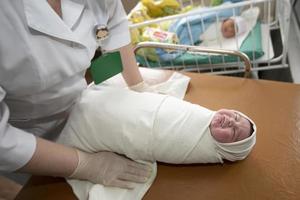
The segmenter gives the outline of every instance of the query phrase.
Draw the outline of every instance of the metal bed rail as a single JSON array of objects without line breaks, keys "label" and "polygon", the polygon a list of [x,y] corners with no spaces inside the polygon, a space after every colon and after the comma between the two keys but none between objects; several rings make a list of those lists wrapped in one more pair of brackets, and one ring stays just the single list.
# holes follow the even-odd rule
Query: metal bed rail
[{"label": "metal bed rail", "polygon": [[[143,48],[159,48],[171,50],[180,50],[184,52],[188,52],[193,54],[201,54],[205,53],[221,55],[231,55],[236,56],[241,60],[244,62],[244,66],[243,67],[242,65],[240,69],[232,70],[226,73],[244,72],[244,77],[250,77],[251,75],[252,68],[251,66],[251,62],[249,58],[245,53],[238,51],[231,50],[217,49],[205,48],[197,46],[188,45],[172,44],[163,43],[155,42],[140,42],[142,43],[138,43],[134,50],[135,53],[139,50]],[[207,70],[211,69],[211,66],[208,66],[202,65],[197,69],[202,69]],[[225,68],[229,68],[233,66],[227,66],[231,64],[227,62],[225,66],[221,64],[219,67]],[[177,67],[175,66],[165,67],[165,66],[162,68],[167,69],[172,69]],[[218,74],[224,74],[224,70],[223,72],[213,72],[211,73]],[[192,70],[182,68],[184,69],[181,70],[186,71],[190,71]],[[213,67],[218,68],[218,65]]]}]

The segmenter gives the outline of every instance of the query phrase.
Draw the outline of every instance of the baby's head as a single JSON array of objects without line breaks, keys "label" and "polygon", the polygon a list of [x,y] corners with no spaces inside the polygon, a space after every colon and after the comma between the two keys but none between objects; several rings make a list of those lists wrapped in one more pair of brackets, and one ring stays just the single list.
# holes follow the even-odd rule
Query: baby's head
[{"label": "baby's head", "polygon": [[211,134],[215,140],[221,143],[230,143],[239,141],[244,139],[248,137],[252,134],[253,130],[252,125],[248,119],[243,116],[238,112],[233,110],[224,109],[220,109],[222,110],[217,111],[214,116],[210,124],[210,128]]},{"label": "baby's head", "polygon": [[234,37],[235,35],[235,33],[234,20],[230,18],[225,20],[222,23],[221,29],[222,33],[222,35],[226,38]]},{"label": "baby's head", "polygon": [[[221,29],[221,30],[223,37],[228,38],[234,37],[237,34],[238,35],[245,32],[246,30],[246,21],[242,17],[236,16],[237,17],[233,17],[226,19],[222,22]],[[235,30],[236,28],[236,32]]]}]

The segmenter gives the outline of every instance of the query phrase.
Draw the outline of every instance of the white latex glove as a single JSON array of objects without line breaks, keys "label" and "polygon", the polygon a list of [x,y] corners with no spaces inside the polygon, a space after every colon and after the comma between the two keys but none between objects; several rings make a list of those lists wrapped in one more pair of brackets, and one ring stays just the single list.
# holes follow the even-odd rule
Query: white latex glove
[{"label": "white latex glove", "polygon": [[79,159],[78,165],[74,172],[70,176],[70,178],[80,179],[84,180],[88,180],[94,183],[102,184],[106,186],[110,186],[123,188],[132,189],[134,186],[133,182],[139,183],[143,183],[147,181],[150,176],[151,172],[151,168],[149,166],[135,162],[124,157],[111,152],[101,152],[92,154],[83,152],[78,150],[77,152]]}]

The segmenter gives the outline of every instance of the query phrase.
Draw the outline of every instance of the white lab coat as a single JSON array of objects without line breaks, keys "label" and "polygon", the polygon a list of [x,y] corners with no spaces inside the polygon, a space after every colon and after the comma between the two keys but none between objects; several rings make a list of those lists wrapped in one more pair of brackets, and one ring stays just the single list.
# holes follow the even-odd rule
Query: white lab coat
[{"label": "white lab coat", "polygon": [[0,170],[9,171],[14,171],[25,165],[30,159],[35,151],[36,141],[32,134],[43,136],[52,134],[56,135],[59,131],[58,127],[64,123],[69,110],[87,84],[84,78],[84,74],[90,63],[98,44],[96,40],[95,29],[96,25],[107,25],[109,32],[109,37],[100,43],[103,49],[109,50],[121,47],[128,44],[130,40],[126,16],[120,0],[62,0],[62,19],[58,16],[45,0],[12,0],[10,1],[0,1],[0,122]]}]

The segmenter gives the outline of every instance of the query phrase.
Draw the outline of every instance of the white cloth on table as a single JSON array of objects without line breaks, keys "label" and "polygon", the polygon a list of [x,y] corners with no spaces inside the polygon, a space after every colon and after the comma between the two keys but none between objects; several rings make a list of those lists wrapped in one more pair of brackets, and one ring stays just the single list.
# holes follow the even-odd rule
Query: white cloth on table
[{"label": "white cloth on table", "polygon": [[[145,68],[140,67],[139,69],[144,80],[149,84],[151,88],[160,93],[167,94],[176,97],[180,99],[183,99],[185,95],[190,79],[189,77],[177,72],[170,71],[160,70]],[[126,88],[127,86],[121,74],[119,74],[102,83],[102,85],[113,85]],[[89,86],[93,86],[94,84],[93,83]]]},{"label": "white cloth on table", "polygon": [[[118,88],[104,84],[99,86],[92,86],[82,94],[81,100],[76,104],[67,124],[61,135],[59,142],[76,147],[88,152],[95,152],[103,150],[117,152],[137,161],[142,161],[152,165],[153,171],[149,180],[144,184],[137,184],[133,190],[128,190],[119,188],[105,187],[99,184],[93,184],[87,181],[71,180],[67,180],[72,187],[74,192],[79,199],[87,199],[91,200],[104,199],[141,199],[151,185],[155,178],[156,174],[156,165],[155,161],[180,164],[189,163],[214,163],[223,162],[222,158],[233,160],[230,155],[235,152],[230,149],[232,145],[223,146],[215,141],[210,134],[209,125],[212,118],[215,112],[197,105],[189,103],[177,98],[165,95],[150,93],[139,93],[118,87]],[[245,157],[250,151],[247,152],[243,151]],[[251,137],[255,137],[254,133]]]},{"label": "white cloth on table", "polygon": [[[107,87],[103,86],[100,90],[91,88],[84,92],[80,101],[76,104],[64,129],[59,140],[62,143],[73,146],[88,152],[106,151],[110,151],[125,155],[130,158],[137,161],[141,160],[148,162],[154,169],[151,177],[146,184],[138,184],[134,190],[126,190],[118,188],[111,188],[98,185],[92,185],[85,181],[73,180],[69,181],[76,195],[82,199],[86,199],[87,192],[90,200],[94,196],[94,192],[101,190],[101,196],[105,199],[131,199],[141,199],[152,183],[155,177],[156,167],[153,163],[157,160],[172,163],[192,163],[223,162],[216,149],[215,142],[210,134],[208,127],[214,112],[204,109],[195,109],[197,106],[170,96],[151,93],[139,93],[122,88]],[[173,123],[167,123],[163,120],[173,121]],[[179,107],[177,100],[183,103]],[[204,120],[198,120],[201,115]],[[175,110],[173,104],[177,105]],[[177,111],[171,113],[170,110]]]},{"label": "white cloth on table", "polygon": [[[152,173],[147,183],[143,184],[137,184],[133,190],[129,190],[117,188],[109,187],[105,187],[99,184],[94,184],[90,182],[86,181],[74,180],[66,180],[71,186],[76,196],[80,199],[87,199],[87,198],[91,200],[95,199],[111,199],[115,200],[120,199],[141,199],[146,192],[149,188],[154,180],[156,176],[156,172],[157,168],[155,162],[149,164],[152,166]],[[189,82],[190,78],[177,72],[173,72],[171,76],[168,75],[171,74],[161,70],[156,70],[144,68],[140,68],[141,73],[144,79],[151,83],[162,82],[151,86],[159,92],[169,94],[181,99],[183,98],[186,92]],[[121,75],[117,75],[102,83],[101,86],[95,86],[93,83],[88,86],[94,90],[102,90],[104,86],[115,86],[121,88],[127,88],[127,86]],[[65,130],[58,142],[66,143],[71,145],[75,143],[79,144],[80,142],[75,142],[68,140],[74,138],[74,135],[69,138],[70,131],[66,135]],[[105,102],[110,100],[106,99],[103,99]],[[136,100],[134,98],[131,102],[131,103]],[[80,147],[84,149],[86,147]]]}]

